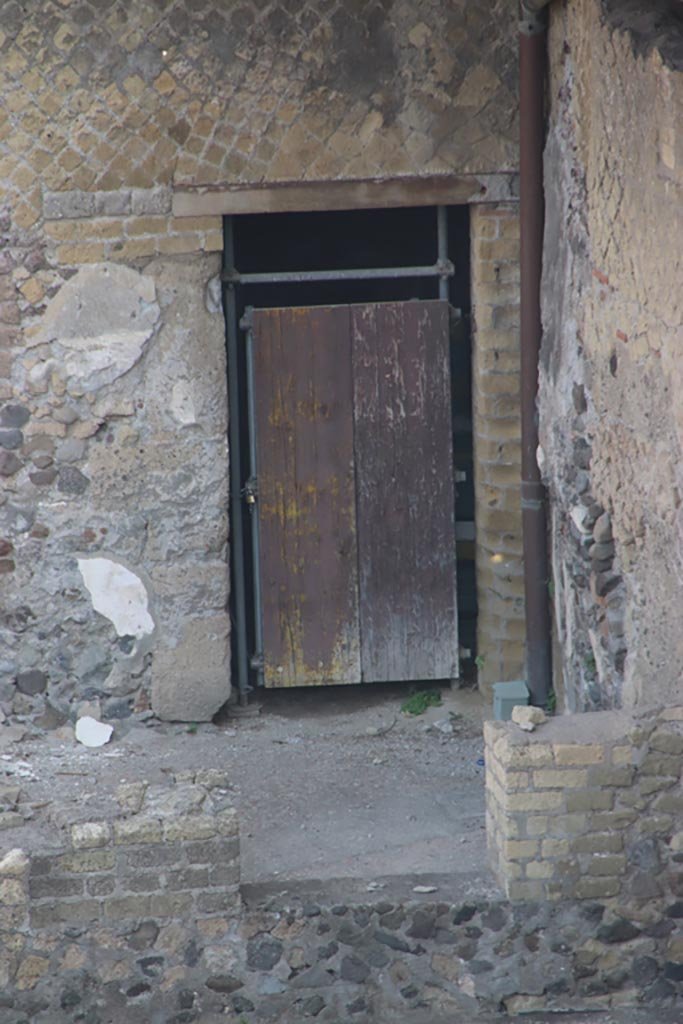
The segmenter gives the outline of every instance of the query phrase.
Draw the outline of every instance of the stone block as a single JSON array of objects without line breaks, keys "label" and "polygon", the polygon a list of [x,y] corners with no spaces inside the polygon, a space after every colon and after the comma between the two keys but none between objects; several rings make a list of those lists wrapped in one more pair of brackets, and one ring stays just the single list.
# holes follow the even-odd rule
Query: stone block
[{"label": "stone block", "polygon": [[670,813],[680,817],[683,812],[683,795],[679,792],[669,792],[661,795],[655,800],[652,806],[652,810],[656,812]]},{"label": "stone block", "polygon": [[14,848],[6,853],[0,860],[0,878],[13,877],[21,877],[28,871],[29,865],[29,860],[25,852],[18,848]]},{"label": "stone block", "polygon": [[115,854],[108,850],[90,850],[82,852],[77,852],[60,856],[55,859],[54,868],[61,873],[81,873],[100,872],[114,869],[115,863]]},{"label": "stone block", "polygon": [[180,891],[188,889],[207,888],[209,884],[209,869],[206,867],[189,867],[180,870],[168,872],[166,878],[166,884],[169,890]]},{"label": "stone block", "polygon": [[677,707],[669,707],[662,710],[659,716],[662,721],[683,721],[683,707],[679,706]]},{"label": "stone block", "polygon": [[124,863],[131,868],[144,868],[165,867],[180,864],[183,858],[182,847],[176,844],[166,843],[162,845],[151,845],[124,850]]},{"label": "stone block", "polygon": [[598,787],[627,787],[631,786],[635,769],[629,765],[617,767],[599,767],[591,769],[589,775],[591,785]]},{"label": "stone block", "polygon": [[621,887],[621,882],[619,878],[599,877],[590,878],[584,877],[576,882],[573,892],[574,896],[578,899],[589,899],[600,900],[614,897],[619,894]]},{"label": "stone block", "polygon": [[43,199],[43,213],[46,220],[57,220],[67,218],[71,219],[94,216],[96,199],[95,194],[78,190],[58,192],[45,192]]},{"label": "stone block", "polygon": [[638,785],[638,790],[643,798],[670,788],[679,783],[679,779],[674,777],[658,776],[651,776],[649,777],[640,779]]},{"label": "stone block", "polygon": [[545,861],[532,861],[526,864],[526,879],[550,879],[555,875],[556,868],[553,863]]},{"label": "stone block", "polygon": [[592,833],[582,836],[575,837],[571,842],[571,848],[573,852],[577,854],[586,853],[615,853],[620,852],[623,848],[623,836],[617,832],[612,833]]},{"label": "stone block", "polygon": [[230,694],[230,656],[229,645],[230,623],[228,614],[186,621],[181,641],[174,647],[161,647],[155,651],[152,669],[152,705],[155,712],[163,721],[209,721],[228,699]]},{"label": "stone block", "polygon": [[94,214],[97,216],[124,216],[131,212],[131,192],[127,188],[118,190],[96,193],[94,200]]},{"label": "stone block", "polygon": [[588,864],[588,872],[590,875],[609,876],[617,876],[624,873],[626,866],[626,858],[622,855],[599,854],[591,858]]},{"label": "stone block", "polygon": [[163,826],[163,837],[166,842],[173,842],[189,840],[204,840],[213,838],[218,832],[218,827],[215,818],[207,815],[187,815],[164,821]]},{"label": "stone block", "polygon": [[104,876],[90,877],[86,878],[86,890],[88,895],[100,898],[111,895],[114,891],[116,886],[115,877],[106,875]]},{"label": "stone block", "polygon": [[231,891],[224,891],[202,892],[198,894],[196,904],[199,911],[203,913],[237,913],[241,906],[239,890],[236,885]]},{"label": "stone block", "polygon": [[605,750],[602,745],[590,744],[554,744],[553,749],[555,763],[559,766],[582,766],[601,763],[605,760]]},{"label": "stone block", "polygon": [[155,894],[150,897],[149,904],[149,913],[153,917],[183,917],[189,912],[192,906],[192,896],[187,893],[165,893],[163,894]]},{"label": "stone block", "polygon": [[516,859],[528,859],[537,855],[539,846],[537,840],[508,840],[503,843],[501,848],[503,856],[511,860]]},{"label": "stone block", "polygon": [[238,858],[233,860],[234,861],[222,863],[211,868],[209,875],[209,885],[218,887],[227,886],[234,886],[240,883],[240,866]]},{"label": "stone block", "polygon": [[99,900],[80,900],[76,901],[61,901],[45,903],[35,903],[30,906],[30,920],[32,928],[44,928],[67,923],[75,923],[95,921],[99,919],[101,906]]},{"label": "stone block", "polygon": [[638,816],[635,812],[622,810],[594,814],[591,819],[592,831],[600,832],[613,830],[618,831],[626,828],[637,820]]},{"label": "stone block", "polygon": [[0,904],[8,906],[15,906],[20,905],[26,902],[26,895],[24,887],[21,881],[11,878],[7,878],[0,881]]},{"label": "stone block", "polygon": [[507,893],[510,900],[517,901],[536,900],[543,899],[545,895],[545,886],[543,880],[512,880],[507,887]]},{"label": "stone block", "polygon": [[548,744],[534,743],[523,746],[514,746],[505,739],[501,741],[497,741],[494,749],[497,757],[504,768],[513,769],[527,769],[552,765],[552,749]]},{"label": "stone block", "polygon": [[588,779],[588,772],[584,770],[548,770],[533,771],[533,783],[535,788],[540,789],[559,789],[578,788],[586,786]]},{"label": "stone block", "polygon": [[543,858],[562,857],[569,855],[571,846],[570,841],[565,839],[544,839],[541,844],[541,855]]},{"label": "stone block", "polygon": [[22,991],[31,990],[36,987],[41,978],[46,974],[50,966],[50,962],[49,958],[32,955],[27,957],[19,965],[15,978],[15,982],[18,990]]},{"label": "stone block", "polygon": [[71,840],[72,844],[75,849],[83,849],[101,847],[107,845],[111,837],[111,827],[105,822],[88,822],[72,826],[71,833]]},{"label": "stone block", "polygon": [[645,775],[680,776],[682,760],[680,756],[671,755],[654,752],[650,752],[645,757],[639,766],[639,770],[640,774]]},{"label": "stone block", "polygon": [[130,194],[130,209],[134,216],[151,215],[166,215],[171,213],[172,195],[171,189],[167,187],[145,189],[133,189]]},{"label": "stone block", "polygon": [[84,881],[82,877],[59,878],[48,876],[31,879],[29,886],[29,893],[32,899],[54,898],[64,898],[84,895]]},{"label": "stone block", "polygon": [[642,834],[649,835],[666,834],[671,832],[674,819],[669,815],[657,815],[659,816],[643,817],[639,817],[639,829]]},{"label": "stone block", "polygon": [[164,835],[162,824],[159,820],[154,818],[141,817],[114,822],[114,842],[118,845],[130,845],[162,842]]},{"label": "stone block", "polygon": [[139,872],[126,878],[120,878],[119,883],[119,888],[121,892],[145,893],[151,893],[163,888],[162,879],[160,874],[153,872]]},{"label": "stone block", "polygon": [[544,836],[548,833],[550,818],[545,815],[530,815],[526,821],[526,831],[529,836]]},{"label": "stone block", "polygon": [[661,730],[654,733],[650,738],[649,745],[652,750],[666,754],[675,755],[679,755],[683,754],[683,736],[679,734]]},{"label": "stone block", "polygon": [[508,771],[503,777],[504,784],[507,791],[511,792],[528,789],[530,777],[529,772],[520,772]]},{"label": "stone block", "polygon": [[515,995],[505,1000],[506,1011],[514,1016],[518,1015],[531,1013],[544,1010],[547,1007],[543,996],[529,995]]},{"label": "stone block", "polygon": [[[511,813],[559,810],[564,804],[564,794],[560,791],[545,791],[543,792],[521,794],[517,793],[508,795],[507,808]],[[568,794],[568,798],[578,794]]]},{"label": "stone block", "polygon": [[233,837],[238,835],[239,829],[239,822],[237,812],[235,808],[229,808],[216,813],[215,818],[218,831],[221,836],[228,837]]},{"label": "stone block", "polygon": [[150,897],[140,894],[133,896],[129,896],[107,900],[104,901],[104,911],[105,919],[114,920],[136,919],[150,914],[155,915],[155,911],[151,910],[150,901]]},{"label": "stone block", "polygon": [[568,812],[608,811],[611,810],[614,804],[614,795],[613,791],[586,790],[584,791],[574,791],[566,794],[566,806]]}]

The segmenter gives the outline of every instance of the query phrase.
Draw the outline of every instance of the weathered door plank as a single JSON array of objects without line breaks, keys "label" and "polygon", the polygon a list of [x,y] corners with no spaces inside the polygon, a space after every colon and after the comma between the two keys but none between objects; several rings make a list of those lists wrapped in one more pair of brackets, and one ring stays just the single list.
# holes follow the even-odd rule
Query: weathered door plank
[{"label": "weathered door plank", "polygon": [[449,307],[444,301],[381,304],[351,307],[353,354],[357,510],[363,681],[450,679],[458,674],[454,484],[453,471],[450,398]]},{"label": "weathered door plank", "polygon": [[265,685],[272,687],[353,683],[361,682],[352,407],[353,395],[348,306],[305,309],[270,309],[254,311],[253,328],[256,407]]}]

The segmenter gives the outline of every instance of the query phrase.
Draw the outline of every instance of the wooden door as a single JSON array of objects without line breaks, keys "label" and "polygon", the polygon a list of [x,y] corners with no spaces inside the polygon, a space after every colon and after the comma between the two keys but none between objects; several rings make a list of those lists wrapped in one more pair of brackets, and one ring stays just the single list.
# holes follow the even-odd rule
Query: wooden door
[{"label": "wooden door", "polygon": [[448,303],[440,300],[252,311],[253,377],[257,471],[264,684],[269,687],[451,678],[458,676],[454,483],[452,449]]}]

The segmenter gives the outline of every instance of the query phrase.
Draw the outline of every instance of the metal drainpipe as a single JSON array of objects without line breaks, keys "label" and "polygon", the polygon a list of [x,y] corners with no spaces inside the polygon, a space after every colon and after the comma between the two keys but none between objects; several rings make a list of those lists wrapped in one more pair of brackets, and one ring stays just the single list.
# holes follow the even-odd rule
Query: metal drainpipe
[{"label": "metal drainpipe", "polygon": [[527,684],[532,705],[544,706],[552,689],[552,655],[545,487],[542,483],[537,461],[538,433],[537,405],[539,352],[542,333],[540,299],[544,213],[543,170],[545,66],[546,62],[547,13],[543,9],[550,0],[521,0],[519,30],[520,79],[520,246],[521,408],[522,471],[521,489],[526,629]]}]

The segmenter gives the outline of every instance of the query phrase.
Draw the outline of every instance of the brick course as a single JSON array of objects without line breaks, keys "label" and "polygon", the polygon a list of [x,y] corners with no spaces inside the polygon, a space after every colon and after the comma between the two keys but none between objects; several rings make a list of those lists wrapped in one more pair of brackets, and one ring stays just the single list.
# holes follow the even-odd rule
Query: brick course
[{"label": "brick course", "polygon": [[517,205],[502,203],[471,207],[471,277],[473,320],[473,399],[477,588],[478,613],[477,638],[479,686],[488,694],[494,682],[522,678],[524,674],[524,604],[520,491],[521,451],[519,437],[519,335],[518,312],[519,252],[519,222]]}]

